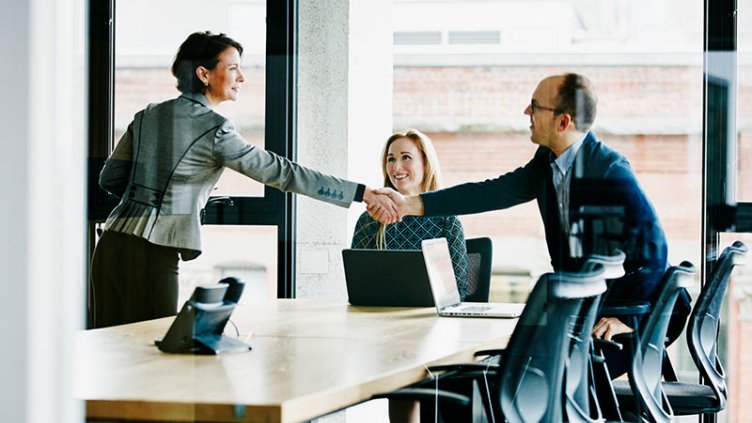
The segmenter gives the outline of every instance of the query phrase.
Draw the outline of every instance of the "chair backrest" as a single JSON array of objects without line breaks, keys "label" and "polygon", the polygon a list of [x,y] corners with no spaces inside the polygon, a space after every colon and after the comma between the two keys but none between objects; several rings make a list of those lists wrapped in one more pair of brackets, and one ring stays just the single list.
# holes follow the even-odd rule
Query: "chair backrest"
[{"label": "chair backrest", "polygon": [[[598,295],[584,300],[572,333],[572,342],[567,361],[565,373],[565,409],[568,422],[593,422],[602,421],[602,416],[599,409],[591,410],[591,385],[589,380],[592,339],[591,335],[597,316],[602,295]],[[596,270],[598,266],[603,266],[603,279],[614,279],[624,275],[623,263],[625,259],[625,255],[622,251],[616,250],[610,256],[598,255],[587,256],[581,272],[590,272]]]},{"label": "chair backrest", "polygon": [[720,310],[731,274],[735,266],[746,263],[746,254],[748,250],[745,244],[740,241],[736,241],[725,249],[715,263],[689,317],[687,329],[687,341],[690,353],[701,375],[713,390],[721,409],[725,408],[727,389],[724,369],[718,357],[717,345]]},{"label": "chair backrest", "polygon": [[584,300],[594,298],[602,294],[606,289],[602,266],[596,266],[592,271],[585,273],[551,273],[541,276],[528,298],[526,306],[517,324],[504,353],[499,370],[496,374],[495,395],[498,401],[492,401],[492,409],[496,416],[494,420],[514,422],[538,422],[563,421],[564,371],[571,344],[573,330]]},{"label": "chair backrest", "polygon": [[681,289],[692,285],[695,272],[694,266],[686,261],[677,266],[670,267],[664,275],[658,288],[660,291],[646,322],[643,326],[637,340],[632,363],[629,372],[630,385],[635,396],[638,410],[642,416],[650,421],[667,422],[671,420],[673,413],[661,387],[663,358],[665,347],[665,340],[669,323],[674,305]]},{"label": "chair backrest", "polygon": [[604,278],[607,280],[616,279],[624,276],[625,272],[623,265],[626,258],[625,252],[617,249],[612,251],[611,255],[606,255],[592,254],[587,256],[583,265],[582,271],[587,272],[595,266],[599,264],[604,267]]},{"label": "chair backrest", "polygon": [[[626,256],[624,252],[618,249],[614,249],[610,255],[591,254],[585,257],[585,258],[581,271],[586,272],[590,270],[593,266],[600,265],[604,266],[604,277],[607,283],[607,289],[610,287],[611,281],[620,278],[626,274],[623,266]],[[602,304],[599,300],[598,307]]]},{"label": "chair backrest", "polygon": [[493,245],[491,239],[487,237],[466,239],[466,244],[468,259],[468,287],[465,301],[472,302],[488,302],[490,294],[490,284],[492,269],[492,253]]}]

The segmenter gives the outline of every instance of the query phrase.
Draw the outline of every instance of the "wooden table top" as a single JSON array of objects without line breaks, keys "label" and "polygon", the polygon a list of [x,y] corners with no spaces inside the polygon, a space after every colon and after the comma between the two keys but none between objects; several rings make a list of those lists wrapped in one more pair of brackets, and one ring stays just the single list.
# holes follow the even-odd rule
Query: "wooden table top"
[{"label": "wooden table top", "polygon": [[[473,352],[481,349],[504,347],[517,319],[465,318],[439,318],[434,308],[355,307],[344,303],[296,299],[238,305],[232,317],[240,333],[239,338],[253,346],[253,351],[209,356],[166,354],[156,348],[154,340],[163,336],[174,318],[167,318],[102,329],[83,331],[77,334],[76,396],[86,401],[88,418],[117,419],[137,419],[157,421],[296,422],[323,415],[369,399],[373,394],[390,391],[426,379],[426,366],[472,360]],[[226,333],[235,332],[229,323]]]}]

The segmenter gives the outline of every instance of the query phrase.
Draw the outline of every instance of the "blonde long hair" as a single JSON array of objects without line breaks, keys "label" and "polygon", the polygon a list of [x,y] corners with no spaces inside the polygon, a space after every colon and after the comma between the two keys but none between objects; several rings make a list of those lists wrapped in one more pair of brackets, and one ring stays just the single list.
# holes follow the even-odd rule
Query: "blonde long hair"
[{"label": "blonde long hair", "polygon": [[[397,189],[392,183],[387,172],[387,163],[389,148],[392,143],[397,140],[403,138],[407,138],[413,142],[421,154],[424,165],[424,169],[423,180],[421,186],[421,192],[436,191],[440,186],[440,167],[437,154],[432,142],[428,136],[416,129],[408,129],[404,131],[398,131],[392,134],[387,140],[384,146],[381,157],[381,164],[384,181],[384,186],[397,190]],[[381,224],[376,236],[376,245],[378,249],[386,249],[386,244],[385,233],[386,225]]]}]

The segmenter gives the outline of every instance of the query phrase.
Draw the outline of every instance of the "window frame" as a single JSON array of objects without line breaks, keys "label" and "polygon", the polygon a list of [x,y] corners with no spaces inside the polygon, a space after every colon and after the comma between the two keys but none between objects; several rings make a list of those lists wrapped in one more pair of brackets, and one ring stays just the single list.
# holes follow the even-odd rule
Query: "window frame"
[{"label": "window frame", "polygon": [[[704,40],[705,61],[704,65],[703,164],[703,256],[705,260],[701,265],[701,281],[703,285],[721,252],[720,237],[722,233],[752,233],[752,202],[736,202],[735,184],[739,182],[736,177],[737,169],[738,134],[736,121],[737,71],[737,9],[736,0],[725,0],[715,1],[705,0]],[[698,420],[702,422],[717,422],[717,415],[700,415]],[[727,339],[727,326],[721,326],[721,337]]]}]

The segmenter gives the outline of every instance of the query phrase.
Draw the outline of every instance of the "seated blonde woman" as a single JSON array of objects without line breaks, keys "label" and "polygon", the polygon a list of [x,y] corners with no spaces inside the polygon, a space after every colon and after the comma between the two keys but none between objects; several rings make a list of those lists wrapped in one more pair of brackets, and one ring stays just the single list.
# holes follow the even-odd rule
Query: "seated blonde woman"
[{"label": "seated blonde woman", "polygon": [[[467,255],[463,228],[457,216],[439,217],[427,217],[407,216],[401,221],[387,226],[380,223],[364,212],[360,217],[356,225],[351,248],[370,249],[421,250],[421,241],[427,239],[445,237],[448,242],[460,296],[464,299],[468,286]],[[387,139],[382,154],[382,171],[384,175],[384,185],[397,191],[404,195],[412,195],[439,189],[440,168],[437,156],[431,141],[426,135],[415,129],[410,129],[404,132],[396,132]]]}]

